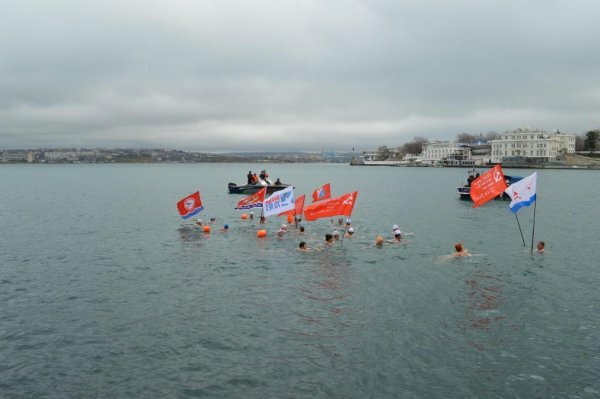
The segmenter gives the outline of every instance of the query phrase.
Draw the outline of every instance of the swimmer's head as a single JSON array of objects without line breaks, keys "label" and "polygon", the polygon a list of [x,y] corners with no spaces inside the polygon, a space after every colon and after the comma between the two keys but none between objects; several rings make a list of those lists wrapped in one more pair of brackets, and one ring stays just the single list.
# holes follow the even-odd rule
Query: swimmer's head
[{"label": "swimmer's head", "polygon": [[351,236],[354,232],[354,229],[352,227],[348,229],[348,232]]},{"label": "swimmer's head", "polygon": [[463,247],[461,243],[456,243],[454,246],[454,247],[456,251],[457,252],[461,252],[463,251]]},{"label": "swimmer's head", "polygon": [[302,249],[306,249],[307,247],[307,246],[306,242],[303,241],[299,243],[299,248]]},{"label": "swimmer's head", "polygon": [[332,234],[329,234],[329,233],[325,235],[325,240],[326,242],[330,242],[334,239],[333,238]]},{"label": "swimmer's head", "polygon": [[537,249],[539,250],[543,250],[545,247],[545,242],[541,241],[540,240],[537,244]]},{"label": "swimmer's head", "polygon": [[333,237],[339,237],[340,234],[337,230],[332,233]]},{"label": "swimmer's head", "polygon": [[223,228],[226,230],[230,227],[229,226],[228,224],[224,224]]},{"label": "swimmer's head", "polygon": [[299,230],[301,231],[299,232],[304,232],[305,231],[305,227],[304,226],[300,226]]},{"label": "swimmer's head", "polygon": [[393,232],[394,231],[399,229],[399,226],[396,224],[395,223],[392,227]]},{"label": "swimmer's head", "polygon": [[401,236],[401,231],[399,229],[395,229],[397,230],[394,230],[394,235],[396,238],[400,238]]},{"label": "swimmer's head", "polygon": [[379,236],[376,236],[376,237],[375,241],[377,246],[381,246],[382,245],[384,241],[383,237]]}]

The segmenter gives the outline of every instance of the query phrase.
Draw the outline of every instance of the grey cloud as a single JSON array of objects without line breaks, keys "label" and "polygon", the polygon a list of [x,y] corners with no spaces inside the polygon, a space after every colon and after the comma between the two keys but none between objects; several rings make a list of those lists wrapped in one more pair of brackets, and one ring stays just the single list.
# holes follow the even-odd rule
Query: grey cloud
[{"label": "grey cloud", "polygon": [[596,39],[600,34],[600,27],[595,21],[600,5],[590,1],[382,1],[200,1],[124,1],[49,2],[25,0],[2,3],[0,12],[0,147],[48,145],[159,146],[201,150],[270,150],[369,147],[400,144],[415,135],[450,139],[458,133],[506,129],[526,125],[577,132],[600,125],[600,76],[595,69],[600,60]]}]

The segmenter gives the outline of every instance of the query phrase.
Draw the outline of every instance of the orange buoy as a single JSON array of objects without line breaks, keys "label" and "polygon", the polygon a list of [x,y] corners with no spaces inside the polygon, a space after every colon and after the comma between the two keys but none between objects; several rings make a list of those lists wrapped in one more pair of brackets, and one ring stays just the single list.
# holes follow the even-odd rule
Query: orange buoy
[{"label": "orange buoy", "polygon": [[207,226],[203,226],[203,232],[206,233],[210,233],[211,229],[210,230],[210,226],[206,225]]},{"label": "orange buoy", "polygon": [[241,215],[241,219],[246,220],[248,217],[249,216],[245,213],[242,213]]},{"label": "orange buoy", "polygon": [[290,223],[290,224],[294,222],[294,216],[292,214],[288,214],[287,217],[287,222]]},{"label": "orange buoy", "polygon": [[259,238],[266,237],[267,233],[267,230],[262,229],[264,230],[259,230],[257,233],[257,237]]}]

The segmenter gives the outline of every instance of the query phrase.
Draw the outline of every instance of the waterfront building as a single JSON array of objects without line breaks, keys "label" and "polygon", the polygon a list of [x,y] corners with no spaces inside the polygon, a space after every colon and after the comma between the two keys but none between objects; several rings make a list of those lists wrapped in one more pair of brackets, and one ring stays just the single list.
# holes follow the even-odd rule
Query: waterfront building
[{"label": "waterfront building", "polygon": [[480,142],[475,144],[465,143],[457,143],[445,141],[436,141],[424,144],[421,158],[423,163],[438,166],[482,166],[490,163],[491,157],[491,145],[484,142]]},{"label": "waterfront building", "polygon": [[3,152],[1,157],[1,161],[5,163],[22,162],[28,162],[28,153],[24,151],[13,151],[7,150]]},{"label": "waterfront building", "polygon": [[543,163],[559,161],[566,152],[570,154],[575,152],[575,135],[561,133],[557,131],[550,135],[541,129],[526,127],[504,132],[498,140],[492,140],[492,163],[502,163],[503,161],[520,159],[525,162],[538,163]]},{"label": "waterfront building", "polygon": [[464,149],[457,144],[447,141],[432,141],[434,142],[424,143],[421,158],[423,163],[434,165],[442,165],[445,159],[459,159],[463,157],[464,153]]}]

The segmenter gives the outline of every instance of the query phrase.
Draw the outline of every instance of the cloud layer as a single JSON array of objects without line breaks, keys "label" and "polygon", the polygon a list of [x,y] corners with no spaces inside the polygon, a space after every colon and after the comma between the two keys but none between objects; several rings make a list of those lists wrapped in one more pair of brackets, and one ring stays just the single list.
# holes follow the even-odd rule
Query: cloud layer
[{"label": "cloud layer", "polygon": [[0,6],[0,148],[51,146],[110,146],[163,147],[208,151],[227,150],[301,150],[373,148],[383,144],[397,145],[418,134],[433,138],[452,138],[458,133],[508,129],[528,125],[577,133],[600,126],[600,52],[598,48],[600,3],[594,1],[418,0],[348,0],[248,1],[242,0],[70,1],[12,0]]}]

